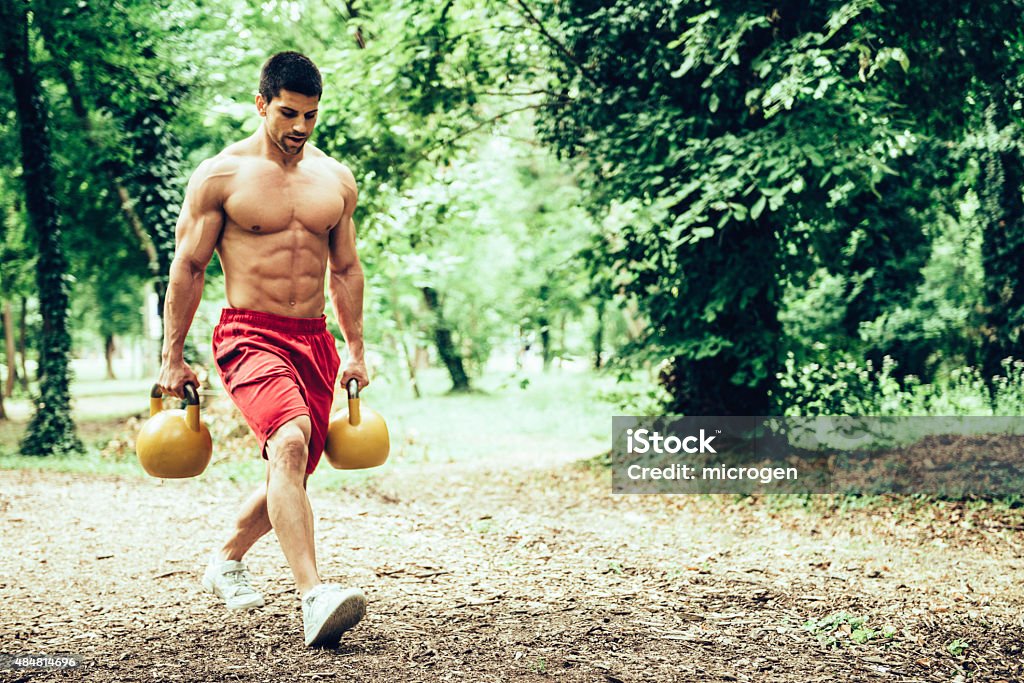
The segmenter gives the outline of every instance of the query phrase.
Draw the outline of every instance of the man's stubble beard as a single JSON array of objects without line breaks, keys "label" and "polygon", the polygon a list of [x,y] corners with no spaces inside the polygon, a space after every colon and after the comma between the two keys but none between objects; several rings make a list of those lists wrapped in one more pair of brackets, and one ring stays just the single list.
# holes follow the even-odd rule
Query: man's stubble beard
[{"label": "man's stubble beard", "polygon": [[293,147],[285,135],[281,140],[278,141],[278,147],[285,153],[291,155],[296,155],[301,152],[306,140],[301,143]]}]

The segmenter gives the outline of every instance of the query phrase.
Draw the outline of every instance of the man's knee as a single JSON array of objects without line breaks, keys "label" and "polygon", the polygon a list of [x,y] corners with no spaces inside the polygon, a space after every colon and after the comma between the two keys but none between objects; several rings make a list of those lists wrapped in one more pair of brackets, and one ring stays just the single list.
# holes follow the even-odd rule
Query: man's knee
[{"label": "man's knee", "polygon": [[[264,497],[266,494],[266,488],[269,484],[271,473],[271,467],[268,459],[266,463],[265,481],[263,485],[263,489]],[[311,472],[307,471],[304,471],[303,479],[302,484],[304,489],[308,488],[307,487],[308,481]]]},{"label": "man's knee", "polygon": [[278,428],[267,440],[268,478],[275,472],[305,473],[307,461],[308,447],[311,431],[311,424],[308,416],[303,415],[290,420]]}]

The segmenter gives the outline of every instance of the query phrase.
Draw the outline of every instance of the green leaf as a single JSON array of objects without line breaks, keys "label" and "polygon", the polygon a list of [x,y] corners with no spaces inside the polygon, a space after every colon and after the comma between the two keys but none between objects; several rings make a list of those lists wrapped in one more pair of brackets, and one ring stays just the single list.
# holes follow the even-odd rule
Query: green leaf
[{"label": "green leaf", "polygon": [[893,48],[893,57],[901,66],[905,72],[908,72],[910,67],[910,61],[908,56],[902,48]]},{"label": "green leaf", "polygon": [[766,205],[766,198],[763,194],[754,204],[750,212],[750,218],[753,220],[757,220],[762,213]]}]

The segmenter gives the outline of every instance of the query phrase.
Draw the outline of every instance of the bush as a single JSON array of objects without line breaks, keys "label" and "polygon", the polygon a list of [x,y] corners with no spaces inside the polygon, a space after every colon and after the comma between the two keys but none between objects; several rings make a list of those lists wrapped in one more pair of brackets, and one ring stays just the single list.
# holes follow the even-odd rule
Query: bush
[{"label": "bush", "polygon": [[1002,361],[1003,374],[987,379],[978,368],[970,367],[957,368],[939,375],[934,383],[924,384],[915,376],[897,377],[897,363],[887,355],[878,369],[870,360],[859,360],[847,354],[827,354],[825,345],[817,344],[813,349],[820,354],[819,359],[798,366],[794,354],[788,354],[783,372],[778,374],[780,390],[774,395],[776,410],[786,416],[850,415],[906,416],[915,415],[945,416],[992,415],[1024,415],[1024,361],[1007,358]]}]

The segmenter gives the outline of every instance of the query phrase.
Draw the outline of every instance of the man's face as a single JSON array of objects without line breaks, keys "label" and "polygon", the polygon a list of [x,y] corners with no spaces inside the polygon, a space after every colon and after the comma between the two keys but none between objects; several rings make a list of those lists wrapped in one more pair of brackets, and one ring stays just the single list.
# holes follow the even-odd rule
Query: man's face
[{"label": "man's face", "polygon": [[261,116],[266,117],[265,127],[272,140],[286,155],[297,155],[312,132],[316,122],[319,98],[315,96],[309,96],[287,90],[281,90],[280,94],[267,103],[260,94],[256,94],[256,104]]}]

